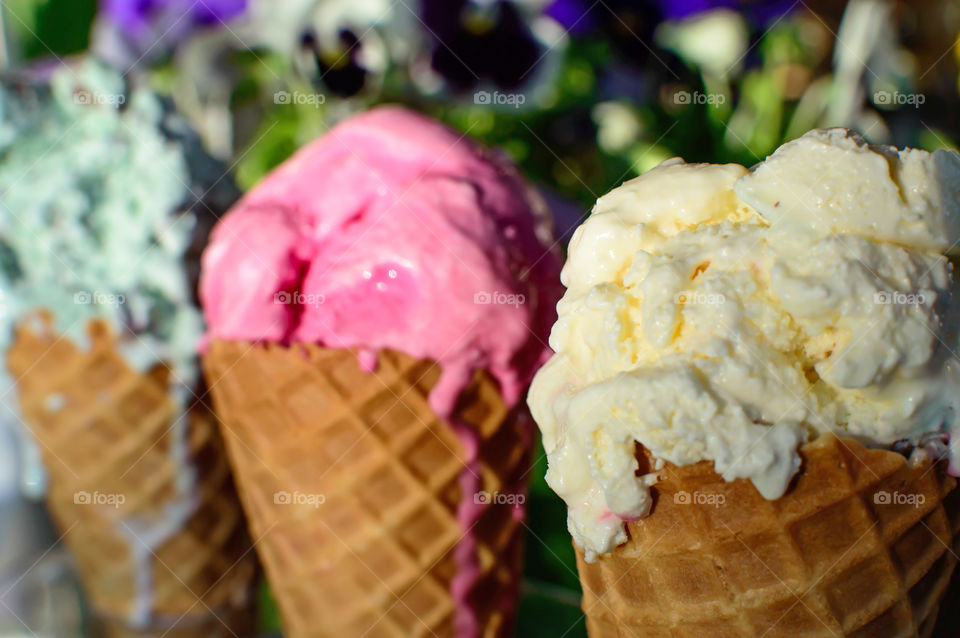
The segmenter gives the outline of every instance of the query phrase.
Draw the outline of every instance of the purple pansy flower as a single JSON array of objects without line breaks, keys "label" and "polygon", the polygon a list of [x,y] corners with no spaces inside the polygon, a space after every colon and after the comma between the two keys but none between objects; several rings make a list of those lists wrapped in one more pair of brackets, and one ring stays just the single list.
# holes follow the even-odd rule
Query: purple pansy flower
[{"label": "purple pansy flower", "polygon": [[227,21],[244,12],[247,6],[247,0],[103,0],[101,10],[107,16],[119,27],[131,35],[138,36],[152,29],[157,22],[168,22],[171,17],[180,22],[186,22],[189,26],[216,24],[221,21]]},{"label": "purple pansy flower", "polygon": [[425,0],[420,7],[421,20],[429,31],[432,51],[430,64],[454,89],[466,90],[479,83],[490,82],[497,86],[512,88],[518,87],[531,73],[542,57],[540,46],[527,23],[526,17],[515,3],[504,0],[482,3],[475,0]]},{"label": "purple pansy flower", "polygon": [[582,0],[554,0],[545,8],[544,13],[573,35],[581,35],[588,32],[596,25],[596,21],[589,10],[590,4]]},{"label": "purple pansy flower", "polygon": [[99,21],[94,34],[95,48],[103,57],[116,64],[127,64],[138,61],[142,58],[155,58],[172,48],[196,30],[210,26],[215,26],[241,15],[247,8],[248,0],[101,0]]},{"label": "purple pansy flower", "polygon": [[710,10],[723,8],[737,10],[755,22],[761,24],[765,24],[773,21],[787,13],[800,4],[797,0],[656,0],[665,19],[681,19]]},{"label": "purple pansy flower", "polygon": [[604,5],[585,0],[553,0],[544,12],[573,34],[581,34],[600,24],[610,21],[613,13],[625,12],[629,14],[646,15],[656,14],[659,19],[679,20],[714,9],[725,8],[739,11],[758,24],[764,25],[774,21],[800,4],[797,0],[610,0]]}]

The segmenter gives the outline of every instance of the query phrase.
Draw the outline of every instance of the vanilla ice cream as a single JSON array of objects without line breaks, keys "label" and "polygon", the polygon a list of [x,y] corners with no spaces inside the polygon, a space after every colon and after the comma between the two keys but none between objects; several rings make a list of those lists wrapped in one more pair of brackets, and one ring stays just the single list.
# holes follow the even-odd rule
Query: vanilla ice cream
[{"label": "vanilla ice cream", "polygon": [[636,441],[662,462],[685,465],[708,460],[725,479],[746,478],[768,499],[781,497],[800,465],[798,446],[822,433],[835,432],[881,446],[903,441],[918,445],[953,431],[960,388],[955,330],[956,284],[950,259],[960,238],[960,155],[871,146],[853,132],[834,129],[813,131],[789,143],[750,171],[738,165],[707,165],[671,160],[603,196],[572,239],[561,281],[567,286],[549,342],[556,354],[537,374],[528,398],[550,460],[546,481],[569,504],[568,528],[590,561],[625,541],[624,521],[647,515],[656,473],[637,476]]}]

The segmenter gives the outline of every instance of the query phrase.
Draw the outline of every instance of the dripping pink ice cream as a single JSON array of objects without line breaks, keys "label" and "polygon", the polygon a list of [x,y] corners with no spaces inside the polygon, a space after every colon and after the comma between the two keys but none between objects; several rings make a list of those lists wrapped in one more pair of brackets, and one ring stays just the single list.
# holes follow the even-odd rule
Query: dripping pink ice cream
[{"label": "dripping pink ice cream", "polygon": [[[534,372],[548,355],[546,343],[560,293],[559,260],[537,210],[539,199],[511,167],[444,126],[399,107],[383,107],[349,119],[297,153],[247,194],[216,227],[202,261],[201,296],[210,339],[316,343],[333,348],[360,348],[363,367],[373,369],[376,351],[387,347],[439,363],[443,372],[429,399],[434,411],[457,429],[470,459],[476,458],[476,434],[451,419],[455,401],[476,370],[486,370],[496,379],[509,406],[521,399]],[[452,587],[461,607],[457,621],[460,636],[476,633],[467,599],[476,571],[471,535],[467,534],[455,553],[461,569]],[[472,499],[478,488],[477,467],[471,467],[460,477],[464,498],[458,513],[465,531],[472,527],[483,508]]]},{"label": "dripping pink ice cream", "polygon": [[391,348],[440,362],[444,374],[431,399],[436,412],[448,415],[458,390],[466,385],[474,369],[485,369],[496,378],[508,403],[516,403],[546,353],[545,345],[559,292],[559,262],[543,233],[538,233],[530,189],[511,168],[444,126],[398,107],[383,107],[352,118],[297,153],[247,194],[219,224],[203,257],[201,293],[210,338],[319,343],[329,347]]}]

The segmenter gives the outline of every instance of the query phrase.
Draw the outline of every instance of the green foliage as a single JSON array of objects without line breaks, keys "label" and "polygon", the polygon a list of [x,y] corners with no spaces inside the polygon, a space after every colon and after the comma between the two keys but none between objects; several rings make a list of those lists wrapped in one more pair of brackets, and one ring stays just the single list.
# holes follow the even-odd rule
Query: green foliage
[{"label": "green foliage", "polygon": [[88,45],[90,28],[96,12],[97,4],[96,0],[4,0],[4,20],[8,29],[15,33],[24,57],[30,59],[39,58],[53,54],[59,56],[71,54],[85,50]]}]

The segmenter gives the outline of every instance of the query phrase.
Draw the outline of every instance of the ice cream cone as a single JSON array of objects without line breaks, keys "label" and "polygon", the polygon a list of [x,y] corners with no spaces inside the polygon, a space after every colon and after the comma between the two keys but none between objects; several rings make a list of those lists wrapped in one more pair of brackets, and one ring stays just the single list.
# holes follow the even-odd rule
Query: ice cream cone
[{"label": "ice cream cone", "polygon": [[251,635],[256,627],[252,612],[249,608],[235,608],[213,614],[189,614],[185,616],[178,615],[161,618],[155,618],[151,624],[138,628],[121,619],[100,619],[94,631],[95,636],[105,638],[241,638]]},{"label": "ice cream cone", "polygon": [[510,634],[522,553],[523,478],[528,464],[532,424],[522,411],[508,409],[491,377],[478,373],[454,409],[454,427],[436,416],[428,405],[428,394],[440,375],[439,365],[393,351],[380,351],[375,372],[361,370],[355,352],[304,344],[290,347],[215,340],[202,360],[253,535],[279,605],[288,637],[392,636],[399,637],[466,635],[492,637]]},{"label": "ice cream cone", "polygon": [[866,449],[854,440],[825,436],[800,448],[804,464],[788,492],[778,500],[766,501],[748,480],[724,481],[707,462],[679,467],[668,463],[659,474],[653,510],[648,517],[628,524],[629,541],[591,563],[585,562],[582,549],[576,548],[590,638],[641,636],[645,638],[720,637],[868,636],[889,638],[932,635],[938,605],[954,571],[957,556],[951,549],[960,526],[954,479],[945,475],[942,464],[912,463],[896,452]]},{"label": "ice cream cone", "polygon": [[6,362],[16,382],[23,417],[39,444],[50,479],[46,502],[78,564],[80,577],[96,614],[110,636],[229,636],[249,629],[250,587],[256,566],[214,417],[198,402],[182,418],[168,390],[162,369],[140,374],[129,366],[105,321],[89,323],[89,349],[52,333],[48,322],[26,321],[19,326]]}]

